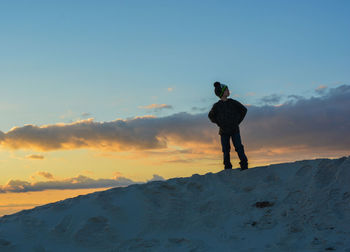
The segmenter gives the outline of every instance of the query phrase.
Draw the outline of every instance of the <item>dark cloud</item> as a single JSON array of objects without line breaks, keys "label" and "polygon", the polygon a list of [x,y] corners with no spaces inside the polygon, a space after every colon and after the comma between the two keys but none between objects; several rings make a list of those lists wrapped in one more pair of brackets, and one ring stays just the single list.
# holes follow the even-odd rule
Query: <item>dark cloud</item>
[{"label": "dark cloud", "polygon": [[348,133],[350,129],[350,86],[345,85],[331,89],[320,97],[312,97],[308,99],[299,97],[295,97],[294,101],[289,101],[278,107],[270,106],[259,107],[255,106],[250,106],[246,119],[243,124],[244,137],[250,148],[257,149],[262,149],[268,147],[277,148],[284,147],[303,146],[309,148],[317,148],[340,150],[350,150],[350,134]]}]

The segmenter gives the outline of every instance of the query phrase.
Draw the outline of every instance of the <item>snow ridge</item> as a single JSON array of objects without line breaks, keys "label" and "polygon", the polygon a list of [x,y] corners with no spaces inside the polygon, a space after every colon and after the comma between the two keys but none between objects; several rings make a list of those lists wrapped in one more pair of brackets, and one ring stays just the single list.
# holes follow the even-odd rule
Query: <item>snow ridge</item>
[{"label": "snow ridge", "polygon": [[307,160],[253,168],[242,172],[238,170],[224,171],[215,174],[197,175],[187,178],[177,178],[164,181],[156,181],[98,192],[34,208],[0,218],[0,251],[299,251],[350,251],[350,156],[337,159],[325,159]]}]

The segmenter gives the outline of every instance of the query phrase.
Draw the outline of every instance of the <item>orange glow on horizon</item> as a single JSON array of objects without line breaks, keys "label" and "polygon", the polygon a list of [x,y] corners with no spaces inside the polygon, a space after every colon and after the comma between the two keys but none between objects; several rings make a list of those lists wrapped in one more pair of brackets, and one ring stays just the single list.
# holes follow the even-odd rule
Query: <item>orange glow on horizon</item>
[{"label": "orange glow on horizon", "polygon": [[25,209],[30,209],[40,205],[43,205],[74,197],[95,192],[100,191],[108,190],[110,188],[99,188],[95,189],[89,189],[67,190],[50,190],[38,192],[13,193],[4,193],[0,194],[0,217],[4,215],[12,214]]}]

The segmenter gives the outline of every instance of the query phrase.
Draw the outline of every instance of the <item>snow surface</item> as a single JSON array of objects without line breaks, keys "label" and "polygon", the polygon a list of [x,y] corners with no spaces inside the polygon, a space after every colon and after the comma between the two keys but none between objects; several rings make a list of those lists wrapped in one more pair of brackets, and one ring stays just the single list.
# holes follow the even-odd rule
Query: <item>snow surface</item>
[{"label": "snow surface", "polygon": [[161,251],[333,251],[350,251],[350,157],[331,160],[327,159],[308,160],[253,168],[245,171],[233,170],[222,171],[216,174],[196,175],[186,178],[177,178],[164,181],[157,181],[98,192],[38,207],[0,218],[0,251]]}]

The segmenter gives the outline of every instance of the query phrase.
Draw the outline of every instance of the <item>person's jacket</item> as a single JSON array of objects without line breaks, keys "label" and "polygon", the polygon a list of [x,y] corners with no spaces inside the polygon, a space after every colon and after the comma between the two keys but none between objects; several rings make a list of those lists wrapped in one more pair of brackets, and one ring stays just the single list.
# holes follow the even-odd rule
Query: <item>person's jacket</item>
[{"label": "person's jacket", "polygon": [[210,121],[218,125],[220,129],[219,132],[220,135],[225,134],[233,134],[239,131],[239,125],[243,120],[247,112],[247,108],[239,102],[230,98],[225,101],[220,100],[214,104],[208,115]]}]

